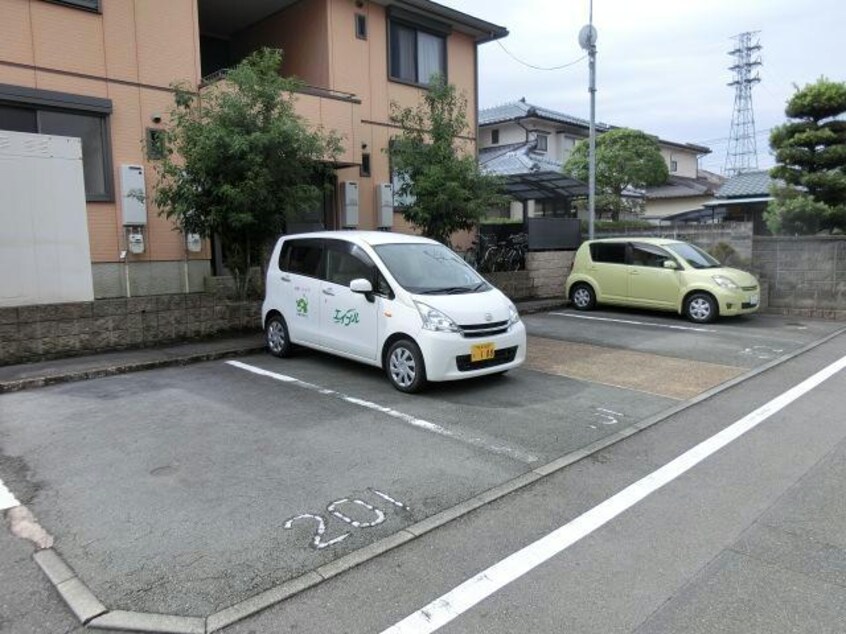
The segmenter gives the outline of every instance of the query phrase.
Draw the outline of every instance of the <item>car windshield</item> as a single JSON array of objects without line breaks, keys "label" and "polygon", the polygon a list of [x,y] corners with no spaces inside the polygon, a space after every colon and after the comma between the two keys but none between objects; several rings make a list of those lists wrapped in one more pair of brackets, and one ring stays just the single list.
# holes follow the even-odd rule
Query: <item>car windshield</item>
[{"label": "car windshield", "polygon": [[441,244],[413,243],[387,244],[375,246],[375,250],[397,282],[408,291],[417,294],[429,294],[433,295],[473,293],[489,290],[490,287],[480,275],[451,250]]},{"label": "car windshield", "polygon": [[686,243],[672,244],[665,247],[682,258],[691,266],[696,269],[718,268],[722,266],[720,262],[704,251],[693,245]]}]

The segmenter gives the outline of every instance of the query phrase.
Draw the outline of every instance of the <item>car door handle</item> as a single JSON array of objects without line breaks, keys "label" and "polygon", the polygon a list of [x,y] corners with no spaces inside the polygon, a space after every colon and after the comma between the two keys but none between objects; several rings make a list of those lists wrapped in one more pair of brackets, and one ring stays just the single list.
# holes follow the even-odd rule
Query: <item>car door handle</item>
[{"label": "car door handle", "polygon": [[279,278],[283,281],[286,282],[290,282],[291,280],[291,278],[289,276],[283,275]]},{"label": "car door handle", "polygon": [[335,295],[333,291],[330,289],[323,289],[322,291],[324,295],[333,296]]},{"label": "car door handle", "polygon": [[639,272],[635,270],[631,270],[633,271],[630,271],[630,275],[639,275]]}]

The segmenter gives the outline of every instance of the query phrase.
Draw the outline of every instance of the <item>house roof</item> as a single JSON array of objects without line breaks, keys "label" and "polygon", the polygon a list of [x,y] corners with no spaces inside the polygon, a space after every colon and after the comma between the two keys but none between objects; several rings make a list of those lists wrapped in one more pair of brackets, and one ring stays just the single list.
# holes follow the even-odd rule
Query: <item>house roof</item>
[{"label": "house roof", "polygon": [[768,171],[763,170],[738,174],[728,179],[716,193],[717,198],[739,198],[762,197],[769,197],[770,186],[775,182],[770,176]]},{"label": "house roof", "polygon": [[563,163],[550,159],[546,154],[535,152],[536,142],[532,142],[489,147],[479,150],[479,163],[482,170],[489,173],[507,176],[541,171],[562,172]]},{"label": "house roof", "polygon": [[713,196],[724,181],[720,176],[716,181],[711,176],[703,175],[693,178],[670,175],[668,181],[663,185],[647,188],[645,194],[647,199],[660,199],[683,198],[703,196]]},{"label": "house roof", "polygon": [[[521,100],[479,110],[478,121],[479,127],[493,125],[528,118],[534,118],[571,126],[587,130],[589,129],[589,121],[569,114],[537,106],[527,102],[523,98]],[[675,142],[655,137],[660,144],[676,147],[701,154],[707,154],[711,152],[710,148],[696,144]],[[600,122],[596,122],[596,128],[598,132],[604,132],[621,127]]]}]

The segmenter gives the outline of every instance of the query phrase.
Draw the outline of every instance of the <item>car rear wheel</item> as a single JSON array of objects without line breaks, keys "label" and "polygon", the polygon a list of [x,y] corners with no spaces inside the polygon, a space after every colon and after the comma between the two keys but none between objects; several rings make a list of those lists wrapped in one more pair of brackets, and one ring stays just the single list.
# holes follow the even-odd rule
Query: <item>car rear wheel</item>
[{"label": "car rear wheel", "polygon": [[590,310],[594,308],[596,303],[595,293],[590,285],[585,283],[578,283],[573,286],[570,292],[570,301],[577,310]]},{"label": "car rear wheel", "polygon": [[408,393],[416,393],[425,388],[427,382],[424,361],[418,346],[409,339],[400,339],[391,346],[386,356],[386,373],[391,383],[397,390]]},{"label": "car rear wheel", "polygon": [[714,321],[718,315],[718,307],[716,301],[710,294],[704,293],[694,293],[686,299],[684,312],[688,319],[696,323],[708,323]]},{"label": "car rear wheel", "polygon": [[266,342],[268,350],[271,354],[277,357],[284,358],[290,356],[292,351],[292,347],[286,323],[282,315],[274,314],[267,321],[265,330]]}]

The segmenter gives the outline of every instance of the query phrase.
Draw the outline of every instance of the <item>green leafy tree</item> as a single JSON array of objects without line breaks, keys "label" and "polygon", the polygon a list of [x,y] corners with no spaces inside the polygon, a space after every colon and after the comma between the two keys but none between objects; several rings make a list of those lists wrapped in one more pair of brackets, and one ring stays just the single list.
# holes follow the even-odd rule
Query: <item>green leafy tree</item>
[{"label": "green leafy tree", "polygon": [[402,132],[391,141],[389,148],[392,167],[398,175],[401,184],[395,194],[403,201],[402,210],[405,219],[421,231],[424,235],[449,246],[451,237],[456,231],[472,229],[490,210],[506,204],[507,198],[502,195],[502,182],[500,178],[480,172],[476,158],[467,145],[462,148],[460,136],[470,133],[466,115],[467,103],[464,97],[456,93],[456,88],[439,76],[434,76],[420,103],[415,108],[401,108],[392,103],[391,121],[401,127]]},{"label": "green leafy tree", "polygon": [[846,111],[846,82],[834,82],[822,78],[798,91],[789,99],[785,113],[790,121],[773,129],[770,136],[770,144],[775,153],[777,165],[771,171],[771,175],[784,182],[772,188],[774,199],[768,206],[765,218],[769,227],[774,233],[805,234],[846,231],[846,122],[841,117]]},{"label": "green leafy tree", "polygon": [[[639,212],[642,206],[640,201],[623,198],[623,192],[628,188],[640,189],[664,184],[670,175],[656,140],[642,131],[624,128],[618,128],[601,134],[596,141],[596,180],[598,213],[608,213],[614,221],[618,220],[622,211]],[[564,172],[575,178],[587,182],[589,175],[589,143],[585,140],[578,142],[564,167]]]},{"label": "green leafy tree", "polygon": [[163,143],[163,157],[156,167],[158,178],[154,200],[163,215],[175,221],[182,230],[220,238],[225,265],[233,275],[239,297],[246,297],[252,266],[263,263],[266,248],[270,240],[286,230],[286,222],[318,204],[331,169],[330,163],[341,151],[340,139],[334,134],[312,129],[295,113],[293,92],[300,86],[298,81],[280,76],[281,52],[265,48],[252,54],[226,75],[226,79],[203,90],[201,95],[178,86]]}]

